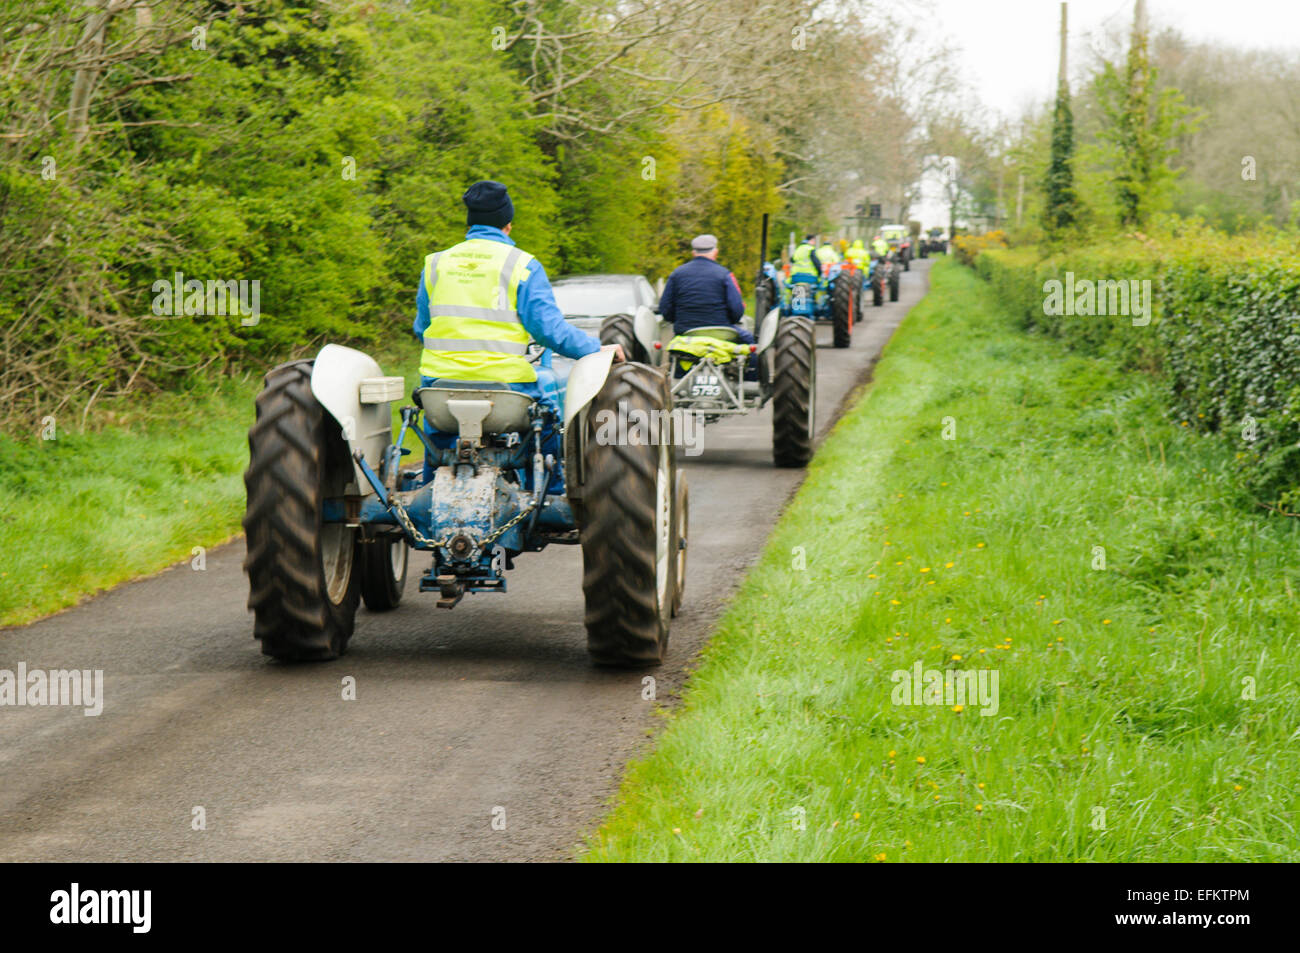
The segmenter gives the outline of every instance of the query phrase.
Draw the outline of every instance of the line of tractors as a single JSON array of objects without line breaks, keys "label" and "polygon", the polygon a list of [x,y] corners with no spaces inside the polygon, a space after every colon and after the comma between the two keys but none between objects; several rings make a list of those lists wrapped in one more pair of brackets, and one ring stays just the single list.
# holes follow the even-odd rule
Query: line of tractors
[{"label": "line of tractors", "polygon": [[[615,364],[611,348],[570,362],[533,343],[526,351],[546,400],[495,383],[437,380],[408,391],[404,377],[385,375],[376,360],[351,348],[328,344],[313,359],[292,361],[268,372],[249,436],[245,530],[254,633],[266,655],[286,662],[337,658],[347,649],[360,601],[371,611],[393,610],[403,598],[411,555],[423,559],[417,589],[439,594],[438,607],[452,608],[468,593],[504,593],[517,557],[555,545],[581,546],[588,651],[598,665],[653,666],[665,657],[671,620],[682,606],[688,538],[688,489],[676,457],[686,423],[710,424],[772,406],[773,463],[782,467],[803,467],[812,456],[816,422],[816,321],[832,322],[834,347],[846,347],[869,288],[875,305],[899,299],[899,274],[911,265],[911,241],[901,225],[880,255],[832,256],[819,275],[789,276],[761,254],[750,345],[730,324],[696,328],[680,334],[646,302],[598,318],[601,344],[620,344],[628,361]],[[403,465],[411,436],[433,470]]]},{"label": "line of tractors", "polygon": [[795,316],[832,324],[832,341],[835,348],[849,348],[854,326],[865,309],[866,296],[870,294],[873,306],[882,306],[887,295],[891,302],[898,301],[901,272],[909,271],[913,256],[928,257],[929,252],[946,250],[941,229],[931,229],[929,234],[915,243],[905,225],[883,225],[878,232],[886,247],[849,248],[846,241],[821,243],[818,254],[826,252],[819,275],[791,273],[790,264],[780,266],[767,260],[765,250],[756,289],[756,312],[763,315],[769,307],[779,307],[782,316]]}]

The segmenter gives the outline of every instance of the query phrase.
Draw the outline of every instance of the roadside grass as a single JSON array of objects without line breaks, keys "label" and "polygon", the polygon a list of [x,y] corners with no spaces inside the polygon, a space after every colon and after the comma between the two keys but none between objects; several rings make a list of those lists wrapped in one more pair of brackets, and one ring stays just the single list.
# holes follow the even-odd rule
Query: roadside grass
[{"label": "roadside grass", "polygon": [[[1238,497],[1230,452],[1162,415],[1154,383],[1020,331],[973,273],[946,259],[934,265],[931,292],[903,322],[859,404],[836,427],[713,637],[653,752],[630,768],[611,816],[586,844],[581,858],[596,861],[1254,861],[1300,859],[1296,793],[1300,785],[1300,671],[1295,590],[1300,580],[1300,521],[1267,516]],[[999,673],[998,707],[894,704],[892,673],[919,662],[924,670],[983,669]],[[948,417],[956,439],[942,439]]]},{"label": "roadside grass", "polygon": [[[209,548],[239,535],[246,497],[242,477],[248,461],[247,431],[254,419],[254,401],[262,383],[262,373],[249,373],[245,378],[227,379],[191,393],[158,395],[99,410],[100,428],[78,431],[75,412],[56,420],[53,440],[41,439],[39,424],[25,440],[0,435],[0,626],[22,624],[67,607],[100,590],[195,557],[195,547]],[[418,345],[404,348],[395,343],[369,349],[387,373],[405,375],[409,387],[415,381]],[[419,440],[411,435],[405,445],[415,447]],[[418,449],[406,461],[418,459]]]}]

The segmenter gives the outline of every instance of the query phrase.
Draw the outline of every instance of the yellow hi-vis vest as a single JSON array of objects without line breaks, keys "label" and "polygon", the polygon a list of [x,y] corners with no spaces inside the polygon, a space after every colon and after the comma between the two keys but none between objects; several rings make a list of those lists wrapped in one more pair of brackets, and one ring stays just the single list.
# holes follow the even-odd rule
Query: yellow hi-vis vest
[{"label": "yellow hi-vis vest", "polygon": [[855,242],[846,252],[846,257],[851,260],[861,268],[863,262],[869,258],[869,254],[860,242]]},{"label": "yellow hi-vis vest", "polygon": [[817,269],[813,265],[811,256],[814,250],[811,244],[804,242],[797,247],[791,257],[791,275],[803,274],[818,275]]},{"label": "yellow hi-vis vest", "polygon": [[537,380],[535,368],[525,359],[530,336],[521,323],[516,308],[518,287],[533,257],[518,247],[487,239],[469,239],[444,251],[431,254],[425,260],[423,279],[429,302],[430,323],[423,336],[424,349],[419,371],[427,377],[467,381],[530,382]]},{"label": "yellow hi-vis vest", "polygon": [[841,256],[831,243],[825,243],[818,251],[819,259],[823,265],[835,263],[841,261]]}]

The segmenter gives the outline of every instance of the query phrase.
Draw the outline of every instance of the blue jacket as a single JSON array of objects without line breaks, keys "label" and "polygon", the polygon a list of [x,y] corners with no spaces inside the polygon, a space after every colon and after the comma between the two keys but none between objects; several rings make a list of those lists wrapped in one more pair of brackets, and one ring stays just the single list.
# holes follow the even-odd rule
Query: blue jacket
[{"label": "blue jacket", "polygon": [[675,333],[682,333],[697,327],[738,323],[744,314],[744,302],[727,268],[704,256],[697,256],[673,271],[666,283],[659,305],[659,313],[673,324]]},{"label": "blue jacket", "polygon": [[[518,286],[516,308],[522,325],[534,340],[564,357],[575,359],[600,350],[599,340],[568,323],[555,302],[552,289],[544,268],[535,257],[528,264],[527,273]],[[414,336],[422,342],[430,320],[428,295],[421,271],[416,298],[417,309],[413,327]],[[467,230],[466,239],[486,239],[514,245],[514,241],[498,228],[486,225],[474,225]]]}]

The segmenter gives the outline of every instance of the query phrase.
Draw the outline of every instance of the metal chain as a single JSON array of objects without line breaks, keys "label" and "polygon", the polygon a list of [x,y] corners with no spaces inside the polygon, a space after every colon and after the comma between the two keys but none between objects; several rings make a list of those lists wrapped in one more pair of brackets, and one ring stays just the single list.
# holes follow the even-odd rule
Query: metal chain
[{"label": "metal chain", "polygon": [[[437,540],[431,540],[421,534],[414,525],[400,501],[393,499],[391,508],[403,527],[417,543],[439,548],[447,546],[451,540],[450,536]],[[487,536],[478,544],[482,547],[486,547],[535,511],[537,507],[533,506],[525,509]]]},{"label": "metal chain", "polygon": [[523,510],[513,518],[494,531],[485,538],[480,545],[485,546],[489,545],[514,526],[533,513],[539,507],[533,506]]}]

